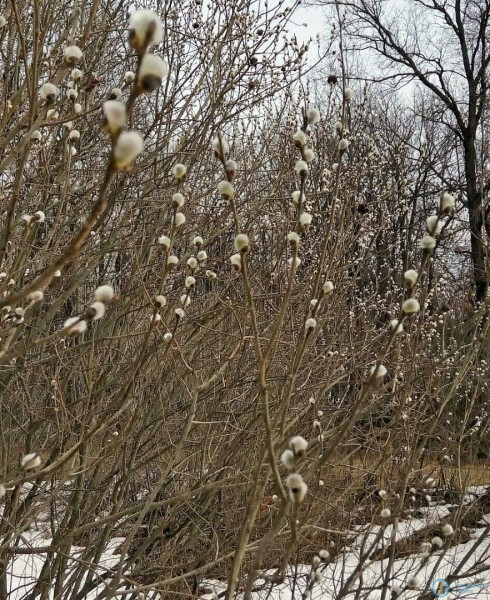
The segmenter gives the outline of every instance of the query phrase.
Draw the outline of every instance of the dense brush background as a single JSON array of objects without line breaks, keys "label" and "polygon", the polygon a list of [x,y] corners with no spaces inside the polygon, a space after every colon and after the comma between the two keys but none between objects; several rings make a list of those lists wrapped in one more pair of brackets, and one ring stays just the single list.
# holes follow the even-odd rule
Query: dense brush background
[{"label": "dense brush background", "polygon": [[[326,35],[297,44],[292,24],[297,5],[244,1],[11,0],[0,2],[6,23],[0,30],[0,169],[1,249],[0,480],[6,487],[0,522],[0,598],[10,597],[9,569],[18,555],[34,555],[42,562],[36,580],[15,591],[18,598],[85,598],[95,588],[100,599],[144,585],[172,598],[196,595],[203,577],[221,577],[241,586],[261,569],[308,562],[323,547],[340,554],[354,525],[380,521],[379,507],[389,507],[397,520],[411,507],[427,506],[426,477],[437,481],[433,499],[463,490],[469,484],[488,484],[489,341],[486,296],[490,174],[488,102],[488,1],[443,4],[452,21],[444,30],[447,57],[407,19],[401,31],[377,29],[369,0],[355,0],[325,9]],[[114,172],[107,193],[107,207],[79,252],[42,286],[44,297],[17,320],[13,311],[29,304],[21,291],[64,254],[99,197],[111,151],[111,138],[102,128],[103,104],[118,87],[125,103],[133,90],[123,77],[138,66],[137,55],[128,42],[128,18],[139,8],[152,8],[163,21],[163,41],[153,50],[168,62],[169,74],[155,92],[137,95],[130,126],[145,138],[145,147],[131,170]],[[299,508],[283,497],[275,475],[287,476],[278,458],[294,434],[308,439],[310,448],[301,463],[309,494]],[[65,320],[84,312],[103,283],[116,290],[103,319],[89,323],[85,334],[72,337],[61,331]],[[424,267],[415,294],[423,308],[405,321],[404,333],[392,337],[389,328],[407,294],[403,271]],[[221,197],[216,186],[226,175],[210,144],[218,132],[228,141],[237,170],[233,203]],[[443,229],[430,258],[419,247],[428,217],[437,213],[440,192],[456,196],[456,211],[442,217]],[[298,228],[299,212],[290,195],[302,186],[312,225],[301,234],[296,275],[287,264],[293,253],[286,234]],[[67,96],[71,69],[63,61],[64,48],[72,42],[81,47],[83,77],[76,85],[80,114]],[[294,172],[300,153],[292,138],[298,128],[306,129],[315,158],[305,179]],[[237,225],[251,239],[245,269],[238,273],[230,264]],[[188,258],[204,248],[208,258],[197,267],[190,306],[182,307]],[[110,570],[96,568],[110,539],[121,538],[119,563]],[[401,38],[414,63],[390,63],[390,35]],[[456,542],[480,516],[459,511],[452,520]],[[184,193],[186,224],[175,230],[172,193]],[[171,270],[157,237],[170,235],[179,264]],[[39,98],[39,87],[50,80],[61,89],[53,107]],[[26,548],[22,535],[36,525],[50,541]],[[39,453],[42,465],[28,472],[19,466],[24,454]],[[381,383],[374,384],[369,374],[379,358],[389,371]],[[437,26],[440,9],[411,0]],[[171,173],[176,162],[188,166],[187,180],[180,184]],[[21,216],[43,210],[46,222],[27,225]],[[315,308],[316,330],[305,333],[305,320],[313,314],[312,299],[322,299]],[[157,294],[167,297],[158,322],[152,321]],[[307,126],[306,109],[319,107],[321,122]],[[463,42],[472,61],[473,77],[461,66]],[[332,280],[335,291],[319,296],[324,280]],[[338,141],[347,137],[349,150],[339,153]],[[73,128],[81,132],[79,141],[68,140]],[[205,240],[201,249],[192,242],[197,234]],[[388,490],[388,500],[381,502],[378,489]],[[182,320],[173,313],[179,306],[186,312]]]}]

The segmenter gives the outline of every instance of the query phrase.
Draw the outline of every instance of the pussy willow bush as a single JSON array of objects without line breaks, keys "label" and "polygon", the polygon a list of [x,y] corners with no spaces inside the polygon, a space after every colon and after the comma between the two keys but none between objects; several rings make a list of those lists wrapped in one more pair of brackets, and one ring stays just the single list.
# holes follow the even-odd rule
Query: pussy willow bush
[{"label": "pussy willow bush", "polygon": [[[43,566],[18,594],[26,598],[130,597],[195,593],[202,577],[220,575],[228,580],[228,598],[240,591],[249,597],[263,568],[274,567],[279,581],[288,563],[306,561],[331,540],[342,547],[342,532],[373,513],[385,523],[402,515],[409,486],[422,486],[424,460],[433,470],[459,464],[475,453],[486,424],[488,367],[486,306],[474,310],[460,302],[448,274],[458,222],[458,202],[425,167],[412,162],[409,146],[422,125],[416,122],[397,123],[373,95],[349,87],[345,75],[316,95],[310,90],[307,57],[316,44],[299,44],[284,33],[293,9],[236,2],[116,3],[111,0],[76,3],[27,1],[6,4],[0,23],[3,78],[0,83],[2,227],[1,231],[0,472],[2,503],[0,530],[0,595],[8,598],[11,567],[18,556],[36,556]],[[353,511],[367,470],[385,491],[380,518],[377,504]],[[121,538],[119,564],[110,570],[100,565],[100,557],[113,537]],[[326,550],[313,560],[309,592],[320,579],[318,569],[329,556]],[[25,547],[22,533],[43,522],[36,547]],[[390,572],[379,586],[391,587]],[[390,127],[398,128],[396,149]]]}]

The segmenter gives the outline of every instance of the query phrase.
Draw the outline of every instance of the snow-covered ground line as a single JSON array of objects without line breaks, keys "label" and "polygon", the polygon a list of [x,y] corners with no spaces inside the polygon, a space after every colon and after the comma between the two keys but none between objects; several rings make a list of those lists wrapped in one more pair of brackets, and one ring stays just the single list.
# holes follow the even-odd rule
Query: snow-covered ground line
[{"label": "snow-covered ground line", "polygon": [[[411,600],[421,597],[421,593],[427,585],[430,589],[436,580],[443,580],[452,573],[490,522],[490,515],[484,515],[478,524],[483,527],[472,532],[469,541],[452,547],[446,542],[442,550],[432,553],[422,568],[420,553],[393,561],[389,585],[399,585],[403,591],[399,598],[403,600]],[[390,544],[392,536],[392,525],[384,526],[357,527],[358,532],[348,546],[334,559],[319,567],[323,579],[314,585],[310,600],[335,600],[347,580],[355,571],[364,548],[369,548],[379,536],[376,549],[386,548]],[[9,600],[23,600],[38,580],[46,554],[17,554],[7,567],[7,587]],[[311,571],[311,565],[299,565],[288,569],[284,582],[280,584],[268,584],[263,580],[258,580],[254,600],[299,600],[308,584]],[[346,597],[351,598],[379,600],[382,595],[380,588],[388,563],[387,559],[366,561],[361,573],[354,581]],[[434,505],[416,510],[417,517],[408,518],[398,524],[395,537],[397,542],[437,524],[450,514],[451,505]],[[469,578],[459,580],[452,585],[460,588],[440,593],[439,597],[451,600],[466,598],[490,599],[490,571]],[[120,538],[113,538],[108,544],[98,564],[94,567],[101,575],[118,564],[121,557],[117,552],[124,540]],[[48,546],[51,541],[46,535],[44,528],[33,525],[21,537],[21,548],[32,549]],[[490,565],[490,538],[485,538],[463,568],[465,572],[480,559]],[[206,580],[200,587],[207,592],[202,599],[209,600],[221,596],[226,588],[226,581]],[[462,504],[470,504],[486,491],[486,487],[468,488],[463,496]],[[102,583],[86,596],[86,600],[93,600],[108,583]],[[417,575],[418,587],[413,590],[406,589],[408,578]],[[82,548],[73,548],[71,564],[75,567]],[[355,597],[360,586],[363,590]],[[274,571],[266,573],[272,575]]]},{"label": "snow-covered ground line", "polygon": [[[430,590],[438,580],[445,580],[464,557],[479,535],[478,530],[467,543],[454,546],[444,552],[444,556],[434,573],[434,568],[440,559],[441,551],[431,556],[425,566],[419,571],[421,560],[418,554],[394,562],[392,570],[392,584],[397,584],[404,590],[400,596],[400,600],[413,600],[420,597],[423,590],[428,581]],[[311,595],[311,600],[335,600],[343,586],[358,564],[358,552],[351,551],[344,554],[321,569],[323,580],[314,586]],[[310,565],[300,565],[288,569],[284,583],[272,586],[265,584],[263,590],[255,592],[253,596],[255,600],[293,600],[300,600],[309,580],[311,569]],[[441,592],[440,598],[455,600],[459,598],[490,600],[490,571],[479,576],[458,580],[455,590],[445,594]],[[359,596],[360,599],[378,600],[383,596],[380,587],[388,560],[371,562],[362,572],[362,591]],[[211,600],[222,595],[227,586],[225,582],[214,580],[208,580],[203,587],[214,591],[203,596],[203,600]],[[490,562],[490,539],[487,538],[478,548],[468,563],[466,568],[470,568],[478,558],[486,557],[486,563]],[[416,571],[419,587],[414,590],[406,590],[407,579]],[[346,598],[355,598],[361,582],[357,579],[352,586]],[[391,599],[391,593],[386,598]],[[272,575],[273,571],[267,573]]]},{"label": "snow-covered ground line", "polygon": [[[40,576],[46,554],[18,554],[9,564],[7,570],[8,579],[7,584],[8,600],[22,600],[34,586]],[[121,557],[115,551],[124,542],[124,538],[111,538],[96,567],[96,571],[102,575],[109,569],[116,566]],[[32,529],[22,534],[23,542],[20,547],[34,549],[41,546],[47,546],[51,543],[51,539],[45,537],[38,531]],[[98,587],[85,596],[85,600],[93,600],[102,589],[108,586],[102,582]],[[82,552],[82,548],[73,547],[71,564],[76,567],[78,555]],[[51,593],[48,598],[54,598]]]},{"label": "snow-covered ground line", "polygon": [[[416,554],[394,561],[391,571],[390,586],[397,585],[402,589],[400,600],[413,600],[420,597],[424,588],[440,590],[438,597],[453,600],[460,598],[490,600],[490,571],[449,584],[443,583],[465,557],[482,533],[483,529],[476,529],[468,542],[445,548],[432,554],[421,569],[421,554]],[[356,529],[363,531],[336,559],[321,567],[322,581],[313,587],[311,600],[335,600],[348,579],[356,569],[363,548],[369,548],[381,531],[381,526],[360,526]],[[272,585],[259,580],[257,588],[263,583],[263,590],[254,593],[254,600],[300,600],[310,578],[311,565],[299,565],[288,569],[284,583]],[[382,597],[381,584],[388,565],[388,559],[373,561],[367,561],[360,578],[356,578],[346,598],[356,598],[357,591],[362,587],[358,599],[378,600]],[[415,513],[423,513],[423,517],[415,517],[399,522],[394,536],[397,542],[438,523],[450,514],[451,505],[436,505],[418,508]],[[465,565],[463,572],[467,572],[480,558],[490,566],[490,537],[486,537]],[[204,595],[203,600],[209,600],[222,596],[226,588],[226,582],[208,579],[202,587],[213,591]],[[483,486],[468,487],[462,498],[462,505],[468,505],[486,492],[487,488]],[[388,525],[381,534],[377,549],[387,547],[391,541],[393,525]],[[418,579],[418,587],[413,590],[407,590],[407,580],[414,575]],[[484,515],[479,523],[483,527],[490,525],[490,515]],[[276,571],[270,570],[265,573],[272,576]],[[390,593],[385,598],[392,598]]]}]

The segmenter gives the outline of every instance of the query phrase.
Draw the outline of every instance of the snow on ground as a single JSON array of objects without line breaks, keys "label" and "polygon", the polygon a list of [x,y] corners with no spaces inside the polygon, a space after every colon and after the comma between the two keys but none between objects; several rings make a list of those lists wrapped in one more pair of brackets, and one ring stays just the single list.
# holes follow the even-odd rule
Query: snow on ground
[{"label": "snow on ground", "polygon": [[[451,547],[443,553],[439,552],[429,558],[425,566],[420,570],[421,560],[417,554],[394,562],[392,570],[392,584],[399,585],[403,591],[400,596],[400,600],[414,600],[421,597],[421,593],[425,587],[435,589],[439,580],[443,580],[456,568],[483,530],[477,530],[469,542]],[[347,552],[330,563],[320,568],[323,576],[321,583],[314,586],[310,600],[336,600],[341,594],[341,590],[358,565],[358,548]],[[259,579],[258,584],[263,584],[263,589],[254,593],[254,600],[300,600],[309,580],[311,569],[310,565],[300,565],[288,569],[284,583],[272,586]],[[452,584],[453,590],[449,591],[443,581],[439,597],[451,600],[462,598],[484,600],[490,600],[490,571],[474,577],[459,580]],[[356,592],[362,587],[358,599],[380,600],[382,596],[380,585],[388,563],[384,560],[372,562],[363,569],[361,584],[358,577],[350,588],[350,593],[346,598],[356,598]],[[471,567],[477,559],[483,558],[488,565],[490,561],[490,539],[486,538],[476,550],[474,555],[466,566],[465,571]],[[214,591],[203,596],[203,600],[212,600],[217,597],[221,597],[226,587],[225,582],[209,579],[203,587]],[[419,584],[416,590],[407,590],[407,580],[416,573]],[[387,594],[386,599],[390,599],[392,594]],[[272,575],[273,570],[266,573]]]},{"label": "snow on ground", "polygon": [[[38,579],[45,560],[46,554],[17,554],[7,567],[7,591],[9,600],[22,600],[34,586]],[[124,540],[123,538],[113,538],[109,542],[97,566],[97,572],[101,574],[118,563],[120,555],[114,553]],[[22,535],[22,543],[17,545],[21,548],[32,549],[49,546],[51,539],[44,537],[42,533],[34,527]],[[93,600],[106,585],[102,584],[85,596],[85,600]],[[76,565],[78,555],[82,552],[82,548],[73,547],[71,564]],[[49,594],[49,599],[54,598],[53,594]]]},{"label": "snow on ground", "polygon": [[[399,600],[414,600],[421,597],[422,593],[432,589],[438,592],[438,597],[453,600],[461,598],[484,600],[490,600],[490,570],[469,578],[459,579],[451,584],[445,581],[447,576],[452,574],[470,550],[474,550],[461,573],[467,572],[479,560],[490,566],[490,536],[485,537],[477,549],[473,547],[484,531],[483,527],[490,525],[490,515],[485,515],[480,522],[482,528],[474,530],[469,541],[450,547],[446,541],[443,549],[432,554],[422,567],[421,554],[415,554],[395,561],[391,567],[390,586],[397,585],[403,590]],[[370,527],[360,526],[356,529],[361,531],[350,545],[334,560],[321,567],[322,581],[313,587],[311,600],[335,600],[345,593],[345,584],[355,571],[362,551],[374,543],[379,535],[376,548],[388,547],[393,533],[391,524],[384,528],[376,525]],[[257,585],[261,590],[254,593],[254,600],[300,600],[310,578],[311,565],[300,565],[296,567],[290,567],[282,584],[268,584],[263,580],[258,580]],[[354,579],[347,598],[378,600],[382,599],[381,583],[388,567],[388,559],[366,561],[361,576]],[[399,523],[394,536],[397,542],[438,523],[450,514],[451,505],[434,505],[416,510],[423,516],[410,518]],[[208,580],[202,587],[214,591],[203,596],[203,600],[210,600],[223,595],[226,585],[224,581]],[[467,488],[461,503],[467,505],[486,492],[485,486]],[[417,588],[413,590],[407,589],[407,581],[414,575],[417,579]],[[275,570],[269,570],[266,575],[273,575]],[[385,598],[391,600],[391,592]],[[357,596],[360,587],[362,591]]]},{"label": "snow on ground", "polygon": [[[322,565],[319,570],[322,574],[321,581],[314,585],[310,600],[336,600],[339,596],[344,597],[346,581],[352,579],[347,598],[380,600],[382,596],[380,588],[388,566],[388,559],[378,560],[366,560],[360,578],[356,571],[360,557],[366,548],[373,547],[369,550],[388,548],[393,536],[397,543],[415,533],[438,524],[450,514],[451,505],[434,505],[416,510],[416,515],[399,523],[394,536],[391,525],[384,527],[376,525],[358,527],[352,541],[336,558]],[[480,527],[471,533],[469,541],[451,547],[447,540],[442,550],[431,554],[423,565],[420,553],[395,560],[391,568],[390,585],[397,584],[403,589],[400,600],[413,600],[435,585],[436,580],[443,580],[455,570],[471,549],[472,553],[462,572],[466,572],[479,560],[490,565],[490,537],[484,538],[477,548],[472,548],[486,526],[490,526],[490,515],[483,515],[479,523]],[[7,567],[8,600],[22,600],[35,584],[41,572],[45,554],[17,554]],[[273,584],[258,579],[254,600],[300,600],[310,578],[311,568],[308,564],[288,568],[283,584]],[[490,600],[490,571],[454,582],[451,589],[442,581],[438,597],[453,600],[460,598]],[[46,535],[46,529],[38,523],[22,534],[19,547],[25,549],[45,548],[51,541]],[[100,575],[118,563],[120,555],[116,553],[124,539],[114,537],[108,544],[96,568]],[[204,595],[202,600],[211,600],[222,595],[227,586],[225,581],[206,580],[200,588],[214,591]],[[463,497],[463,504],[469,504],[485,492],[485,487],[467,489]],[[415,575],[418,581],[416,590],[407,590],[407,581]],[[73,548],[71,562],[75,566],[82,548]],[[86,596],[86,600],[93,600],[102,589],[102,585]],[[386,600],[390,600],[391,594],[387,594]],[[269,571],[268,576],[275,572]]]}]

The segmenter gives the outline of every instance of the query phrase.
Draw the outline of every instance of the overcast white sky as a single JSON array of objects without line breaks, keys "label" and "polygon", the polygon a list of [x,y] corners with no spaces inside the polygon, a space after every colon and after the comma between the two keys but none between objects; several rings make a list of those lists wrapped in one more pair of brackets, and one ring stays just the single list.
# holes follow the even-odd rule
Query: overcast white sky
[{"label": "overcast white sky", "polygon": [[295,24],[291,23],[289,29],[291,33],[295,33],[300,43],[306,41],[311,37],[315,38],[318,33],[322,34],[329,29],[326,18],[324,15],[324,9],[320,7],[308,7],[300,6],[295,12],[292,20]]}]

